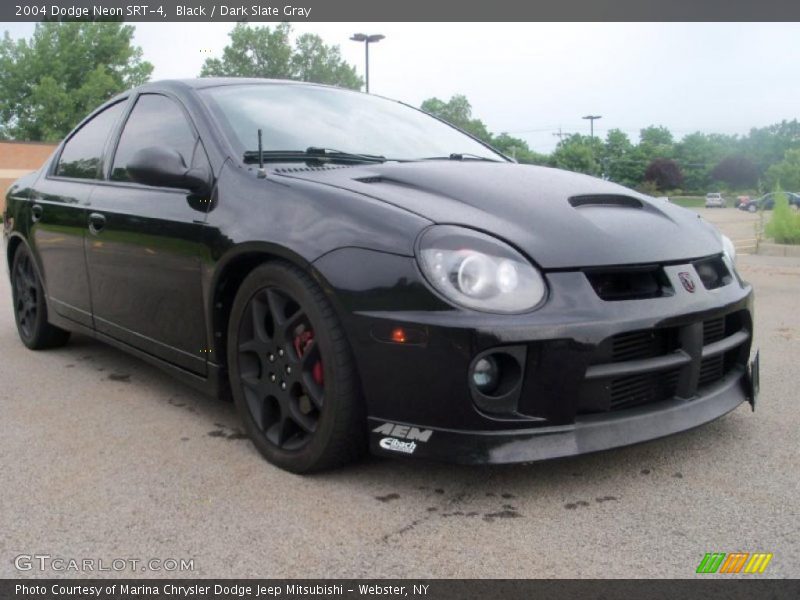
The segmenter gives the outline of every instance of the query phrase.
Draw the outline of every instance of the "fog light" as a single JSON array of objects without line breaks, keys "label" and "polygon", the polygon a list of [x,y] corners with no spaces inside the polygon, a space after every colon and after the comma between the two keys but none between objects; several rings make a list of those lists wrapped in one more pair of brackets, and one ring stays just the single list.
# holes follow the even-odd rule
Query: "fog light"
[{"label": "fog light", "polygon": [[496,389],[499,381],[499,368],[496,360],[491,355],[478,360],[475,364],[473,369],[472,376],[473,383],[480,392],[484,394],[489,394]]}]

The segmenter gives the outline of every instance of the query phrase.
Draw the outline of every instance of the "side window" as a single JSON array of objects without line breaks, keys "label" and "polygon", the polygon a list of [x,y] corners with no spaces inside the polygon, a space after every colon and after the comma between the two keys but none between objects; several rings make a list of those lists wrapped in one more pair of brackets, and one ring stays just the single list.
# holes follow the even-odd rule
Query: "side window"
[{"label": "side window", "polygon": [[112,168],[111,179],[118,181],[130,181],[126,166],[133,155],[143,148],[157,146],[173,149],[179,152],[188,167],[191,163],[196,140],[195,134],[180,106],[165,96],[154,94],[146,94],[139,97],[129,117],[121,135]]},{"label": "side window", "polygon": [[103,151],[110,132],[120,117],[125,105],[125,101],[121,101],[104,110],[87,122],[67,141],[59,158],[55,173],[58,176],[83,179],[97,179],[102,178],[102,165]]}]

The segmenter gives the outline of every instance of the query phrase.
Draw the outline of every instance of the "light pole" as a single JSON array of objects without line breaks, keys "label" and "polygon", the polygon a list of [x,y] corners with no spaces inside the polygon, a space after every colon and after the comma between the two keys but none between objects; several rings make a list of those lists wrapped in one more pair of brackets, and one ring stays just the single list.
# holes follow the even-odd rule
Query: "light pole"
[{"label": "light pole", "polygon": [[360,42],[364,42],[365,46],[365,89],[366,93],[369,93],[369,43],[376,43],[385,38],[385,36],[381,34],[371,34],[369,35],[361,33],[355,33],[349,40]]},{"label": "light pole", "polygon": [[599,119],[603,117],[600,115],[587,115],[582,117],[582,119],[586,120],[590,120],[590,135],[592,139],[594,137],[593,128],[594,120]]}]

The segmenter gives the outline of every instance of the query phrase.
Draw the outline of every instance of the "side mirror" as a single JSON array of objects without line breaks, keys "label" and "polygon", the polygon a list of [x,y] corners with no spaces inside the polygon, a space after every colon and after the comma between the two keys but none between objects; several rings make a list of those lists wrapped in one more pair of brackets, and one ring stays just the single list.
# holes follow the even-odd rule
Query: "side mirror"
[{"label": "side mirror", "polygon": [[134,154],[126,166],[127,171],[133,181],[146,185],[174,188],[186,189],[197,195],[206,196],[210,193],[209,174],[203,169],[194,169],[187,167],[180,153],[172,149],[154,146],[141,149]]}]

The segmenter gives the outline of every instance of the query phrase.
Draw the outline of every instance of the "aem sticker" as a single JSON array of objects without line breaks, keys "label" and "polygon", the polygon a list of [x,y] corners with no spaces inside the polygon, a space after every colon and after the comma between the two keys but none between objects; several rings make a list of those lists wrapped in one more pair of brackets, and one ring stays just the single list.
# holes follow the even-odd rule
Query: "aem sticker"
[{"label": "aem sticker", "polygon": [[426,443],[431,437],[434,430],[421,429],[414,427],[386,422],[374,429],[372,433],[378,433],[386,436],[379,441],[379,445],[382,449],[410,454],[413,454],[417,446],[417,442]]}]

